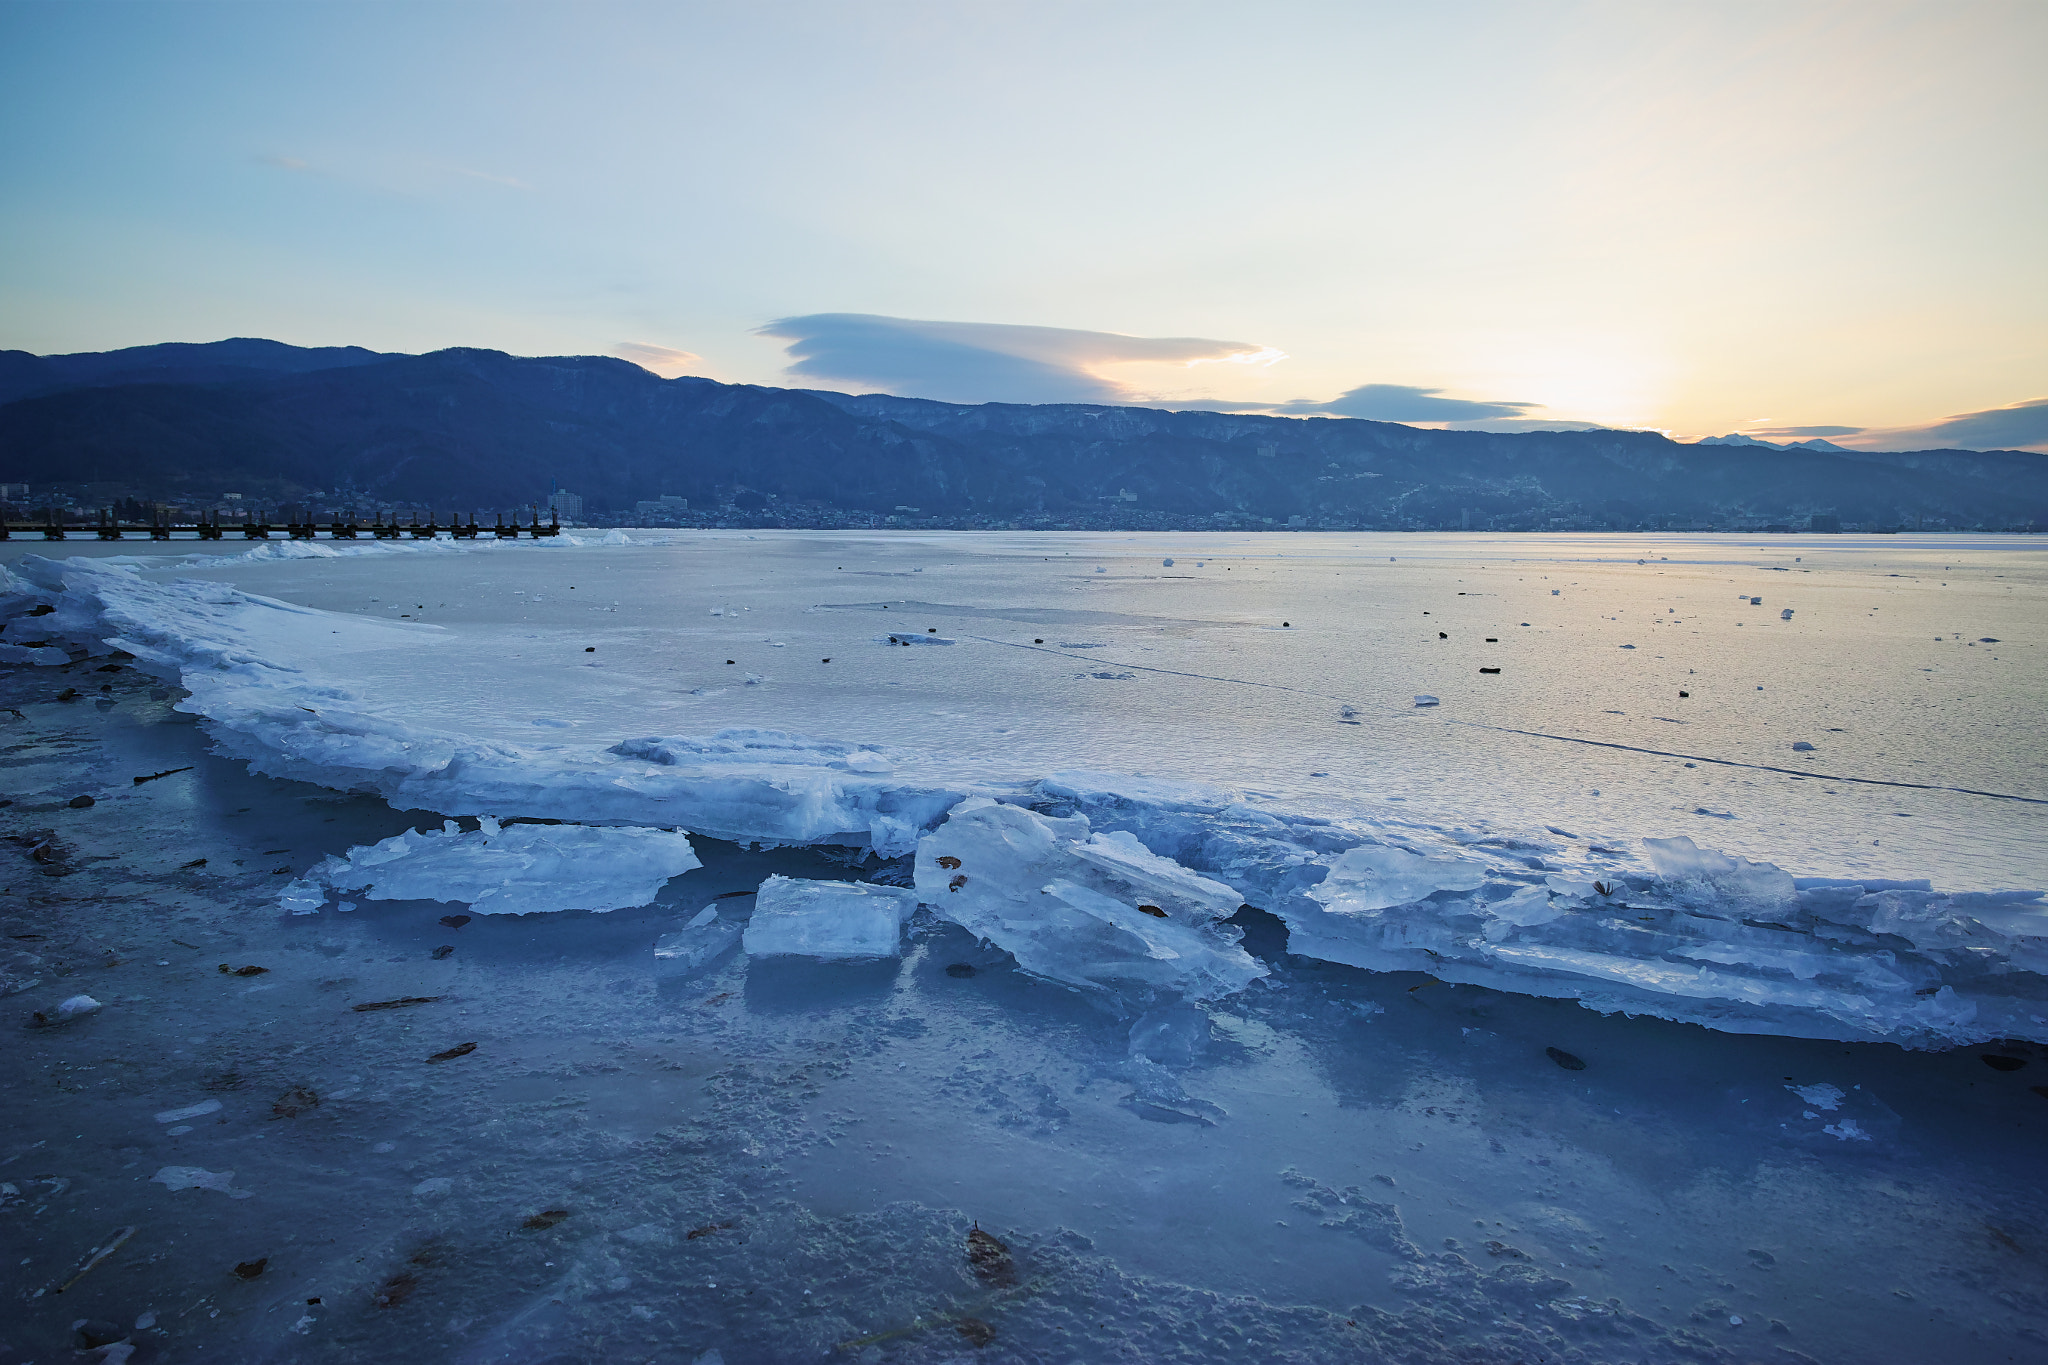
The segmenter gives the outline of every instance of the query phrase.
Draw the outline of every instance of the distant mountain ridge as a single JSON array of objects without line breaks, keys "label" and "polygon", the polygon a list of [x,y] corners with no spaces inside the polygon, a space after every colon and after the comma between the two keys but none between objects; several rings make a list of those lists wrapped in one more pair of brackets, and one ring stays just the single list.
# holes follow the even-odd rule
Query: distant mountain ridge
[{"label": "distant mountain ridge", "polygon": [[1708,446],[1756,446],[1782,450],[1791,449],[1817,450],[1853,454],[1857,452],[1821,438],[1811,438],[1790,442],[1772,442],[1741,433],[1731,433],[1724,436],[1703,438],[1693,444]]},{"label": "distant mountain ridge", "polygon": [[2007,526],[2048,523],[2048,456],[2012,451],[1853,452],[1805,445],[1679,444],[1655,433],[1604,430],[1507,434],[1432,430],[1379,422],[1091,405],[971,404],[664,378],[609,356],[526,358],[464,347],[414,356],[244,340],[56,357],[0,354],[0,480],[154,499],[207,498],[229,488],[281,500],[346,484],[374,501],[453,509],[527,506],[555,483],[583,495],[593,513],[629,514],[637,500],[677,494],[696,512],[785,524],[831,524],[830,513],[911,517],[955,525],[1298,525],[1396,528],[1492,525],[1508,529],[1757,520],[1790,523],[1825,513],[1849,522]]},{"label": "distant mountain ridge", "polygon": [[0,405],[23,397],[78,388],[143,383],[215,383],[274,374],[300,373],[372,363],[392,357],[358,347],[303,348],[264,339],[238,338],[212,343],[164,343],[106,352],[40,356],[17,350],[0,351]]}]

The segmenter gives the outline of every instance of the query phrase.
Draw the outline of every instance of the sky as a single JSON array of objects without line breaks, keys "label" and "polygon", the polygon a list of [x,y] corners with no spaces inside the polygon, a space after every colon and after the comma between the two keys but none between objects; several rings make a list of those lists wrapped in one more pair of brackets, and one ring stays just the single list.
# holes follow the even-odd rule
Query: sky
[{"label": "sky", "polygon": [[45,354],[238,336],[414,352],[465,344],[525,354],[616,354],[664,375],[980,401],[1123,402],[1512,429],[1584,423],[1873,447],[2048,445],[2048,4],[2040,0],[1415,3],[737,3],[0,3],[0,346]]}]

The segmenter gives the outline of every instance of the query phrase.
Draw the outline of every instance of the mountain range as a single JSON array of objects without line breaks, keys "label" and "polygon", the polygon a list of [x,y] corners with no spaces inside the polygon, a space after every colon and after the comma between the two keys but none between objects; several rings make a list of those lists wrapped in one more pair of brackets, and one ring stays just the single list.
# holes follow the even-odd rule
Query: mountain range
[{"label": "mountain range", "polygon": [[2001,528],[2048,524],[2048,455],[2014,451],[1849,452],[1822,442],[1681,444],[1656,433],[1609,430],[1504,434],[1417,428],[1392,423],[1092,405],[964,404],[660,377],[620,359],[590,356],[527,358],[467,347],[413,355],[240,339],[59,356],[0,351],[0,480],[65,492],[82,505],[128,498],[203,504],[232,488],[253,499],[316,505],[342,491],[360,504],[452,510],[527,507],[558,486],[581,495],[591,520],[630,520],[637,500],[686,498],[694,516],[729,518],[736,524],[854,524],[893,515],[946,525],[1182,526],[1260,524],[1396,528],[1486,525],[1512,529],[1810,521]]}]

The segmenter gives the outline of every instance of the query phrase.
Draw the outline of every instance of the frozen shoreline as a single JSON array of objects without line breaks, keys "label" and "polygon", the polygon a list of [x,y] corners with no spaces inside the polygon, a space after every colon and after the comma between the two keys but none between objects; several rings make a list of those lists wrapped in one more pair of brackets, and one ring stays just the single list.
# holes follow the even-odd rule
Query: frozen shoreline
[{"label": "frozen shoreline", "polygon": [[[252,773],[215,749],[181,690],[116,659],[14,669],[0,683],[14,764],[0,929],[17,1025],[0,1058],[11,1112],[0,1216],[18,1231],[22,1254],[6,1266],[17,1352],[62,1355],[81,1317],[132,1331],[164,1361],[960,1359],[962,1315],[996,1335],[977,1358],[1746,1361],[1780,1346],[1830,1361],[2024,1359],[2048,1321],[2048,1294],[2028,1247],[2046,1225],[2036,1171],[2047,1047],[1906,1051],[1604,1015],[1414,972],[1369,972],[1286,951],[1285,926],[1238,911],[1232,874],[1192,869],[1204,847],[1176,851],[1116,825],[1213,804],[1267,839],[1330,840],[1292,873],[1357,907],[1539,854],[1279,819],[1280,802],[1076,773],[1040,796],[978,807],[879,865],[863,848],[822,844],[758,850],[634,825],[462,821]],[[1247,987],[1181,1003],[1145,1001],[1127,961],[1059,950],[1092,906],[1152,935],[1223,986],[1245,969],[1211,928],[1244,929]],[[553,896],[564,880],[636,899],[638,878],[690,857],[648,905],[494,914]],[[1017,1284],[992,1293],[967,1237],[976,1224],[1008,1247]],[[1011,876],[991,846],[989,821],[1023,836],[1033,872]],[[322,878],[322,910],[280,914],[280,892],[296,877]],[[62,1296],[48,1291],[129,1226],[135,1237]],[[1377,912],[1381,921],[1484,895],[1464,888]],[[1051,957],[976,940],[1036,926]],[[950,921],[921,910],[890,941],[913,898],[963,901]],[[1709,868],[1768,895],[1775,875]],[[532,736],[597,746],[595,725]],[[1035,910],[1034,881],[1059,888],[1057,915]],[[589,588],[608,550],[560,580]],[[535,875],[504,881],[492,844]]]},{"label": "frozen shoreline", "polygon": [[[2037,891],[1936,892],[1924,881],[1795,878],[1777,867],[1696,848],[1690,839],[1651,840],[1646,859],[1552,831],[1451,829],[1418,822],[1332,818],[1219,788],[1087,770],[1040,772],[994,762],[754,728],[528,747],[418,724],[388,698],[365,697],[321,662],[393,640],[431,653],[434,630],[283,603],[213,583],[151,581],[122,561],[24,558],[9,572],[0,606],[14,663],[32,664],[123,649],[147,672],[188,692],[178,707],[203,718],[219,749],[260,773],[380,796],[395,806],[470,816],[668,829],[766,845],[849,844],[893,860],[944,834],[950,810],[975,800],[1024,809],[1039,823],[1077,820],[1085,838],[1119,835],[1285,921],[1294,953],[1378,971],[1415,970],[1453,981],[1746,1032],[1943,1047],[1998,1038],[2048,1039],[2048,908]],[[1014,950],[1036,942],[1044,974],[1060,978],[1066,941],[1043,926],[969,915],[961,921]],[[1124,930],[1108,950],[1136,962],[1158,950]],[[1188,982],[1173,974],[1138,986],[1139,996],[1179,994]],[[948,918],[950,896],[919,883],[927,905]],[[264,557],[305,558],[284,545]],[[15,643],[37,632],[56,645]]]}]

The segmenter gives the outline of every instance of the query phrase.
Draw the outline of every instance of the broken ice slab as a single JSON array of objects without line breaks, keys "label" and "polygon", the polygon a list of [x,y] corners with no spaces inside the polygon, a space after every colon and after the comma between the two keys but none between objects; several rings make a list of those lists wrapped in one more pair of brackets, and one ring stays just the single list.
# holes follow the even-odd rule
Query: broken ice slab
[{"label": "broken ice slab", "polygon": [[328,888],[316,879],[299,878],[288,884],[279,897],[278,907],[281,912],[294,915],[318,914],[330,900]]},{"label": "broken ice slab", "polygon": [[795,955],[829,959],[893,957],[899,955],[902,926],[916,910],[918,897],[908,889],[870,884],[794,879],[777,875],[764,881],[756,895],[754,912],[742,936],[749,956]]},{"label": "broken ice slab", "polygon": [[1455,868],[1453,859],[1389,860],[1387,850],[1368,845],[1335,856],[1325,883],[1266,901],[1290,925],[1289,951],[1375,970],[1425,970],[1439,979],[1576,1000],[1602,1012],[1650,1013],[1730,1031],[1888,1041],[1931,1047],[2048,1032],[2048,906],[2035,891],[1942,895],[1926,889],[1814,879],[1802,885],[1774,865],[1735,858],[1680,838],[1644,840],[1656,876],[1613,874],[1601,883],[1550,875],[1535,885],[1521,869],[1495,864],[1466,895],[1446,884],[1418,899],[1364,911],[1347,910],[1360,878],[1337,872],[1393,862],[1409,876],[1390,880],[1363,901],[1389,900],[1477,874],[1428,874],[1426,865]]},{"label": "broken ice slab", "polygon": [[1239,930],[1222,923],[1244,903],[1236,890],[1153,853],[1129,832],[1093,833],[1085,816],[1057,818],[976,796],[955,806],[939,829],[920,842],[916,860],[917,896],[937,913],[1010,952],[1026,971],[1075,986],[1158,991],[1201,1000],[1232,993],[1267,972],[1239,947]]},{"label": "broken ice slab", "polygon": [[716,904],[704,907],[679,930],[662,935],[655,943],[653,951],[657,973],[668,976],[682,976],[693,972],[715,960],[741,940],[742,924],[721,919]]},{"label": "broken ice slab", "polygon": [[1432,859],[1392,847],[1363,844],[1344,853],[1331,866],[1327,879],[1307,893],[1335,913],[1366,914],[1422,900],[1439,891],[1464,891],[1478,889],[1487,879],[1487,865],[1464,860]]},{"label": "broken ice slab", "polygon": [[1643,839],[1646,854],[1659,878],[1676,893],[1696,903],[1714,903],[1749,910],[1771,910],[1787,906],[1797,894],[1793,878],[1775,865],[1735,858],[1714,850],[1698,848],[1689,837]]},{"label": "broken ice slab", "polygon": [[479,830],[464,833],[450,820],[437,832],[407,831],[372,846],[353,847],[344,857],[331,857],[285,890],[280,908],[304,914],[324,904],[326,888],[380,900],[429,900],[465,903],[478,913],[526,913],[575,909],[606,911],[648,904],[670,878],[701,866],[684,832],[659,829],[529,824],[504,825],[483,816]]},{"label": "broken ice slab", "polygon": [[156,1123],[167,1124],[180,1122],[220,1111],[224,1107],[219,1099],[209,1099],[189,1106],[162,1111],[155,1115]]}]

